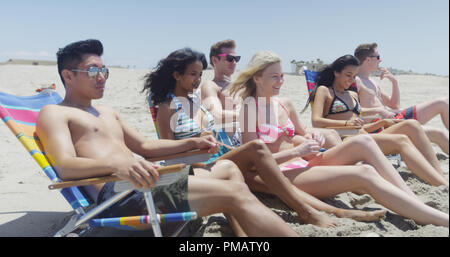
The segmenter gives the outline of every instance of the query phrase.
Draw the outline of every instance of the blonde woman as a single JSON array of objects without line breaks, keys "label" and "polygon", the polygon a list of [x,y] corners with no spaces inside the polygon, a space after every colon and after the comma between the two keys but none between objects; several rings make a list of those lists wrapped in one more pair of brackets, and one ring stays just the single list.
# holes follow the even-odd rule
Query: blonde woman
[{"label": "blonde woman", "polygon": [[[231,86],[231,95],[237,95],[244,99],[244,105],[241,109],[240,123],[243,134],[242,139],[243,143],[258,139],[264,141],[273,154],[283,173],[296,187],[318,198],[324,198],[331,197],[343,192],[368,193],[378,202],[389,209],[405,217],[410,218],[421,224],[434,224],[448,227],[449,221],[449,215],[422,203],[408,187],[370,136],[364,135],[356,136],[322,153],[318,153],[324,138],[315,133],[311,138],[302,138],[305,134],[305,128],[301,123],[293,104],[289,99],[284,99],[277,97],[284,82],[280,56],[268,51],[256,54],[252,59],[248,68],[243,71]],[[360,161],[365,161],[365,165],[353,165]],[[264,189],[265,185],[261,183],[260,187]]]}]

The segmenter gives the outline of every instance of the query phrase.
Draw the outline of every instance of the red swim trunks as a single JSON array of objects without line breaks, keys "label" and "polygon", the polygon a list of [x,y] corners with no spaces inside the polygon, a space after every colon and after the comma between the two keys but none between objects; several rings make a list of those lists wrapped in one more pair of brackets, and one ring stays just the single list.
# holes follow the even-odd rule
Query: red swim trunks
[{"label": "red swim trunks", "polygon": [[[396,112],[394,116],[394,119],[399,119],[404,120],[409,119],[413,119],[417,120],[416,109],[416,105],[409,107],[400,111]],[[379,128],[379,129],[370,133],[380,133],[385,128]],[[374,120],[371,122],[375,122],[381,120],[378,118]]]},{"label": "red swim trunks", "polygon": [[411,119],[416,119],[417,121],[416,109],[416,105],[409,107],[400,111],[396,113],[394,118],[397,119],[404,119],[402,120]]}]

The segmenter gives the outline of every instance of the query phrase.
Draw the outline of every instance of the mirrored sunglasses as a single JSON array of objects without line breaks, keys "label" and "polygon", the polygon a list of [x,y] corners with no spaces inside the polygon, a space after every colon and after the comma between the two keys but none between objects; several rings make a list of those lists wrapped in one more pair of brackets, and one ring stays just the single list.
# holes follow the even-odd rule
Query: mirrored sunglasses
[{"label": "mirrored sunglasses", "polygon": [[87,72],[89,77],[92,78],[96,78],[100,72],[101,72],[105,79],[107,79],[109,76],[109,69],[105,67],[100,67],[92,66],[87,69],[89,70],[80,70],[74,69],[71,71],[82,72]]}]

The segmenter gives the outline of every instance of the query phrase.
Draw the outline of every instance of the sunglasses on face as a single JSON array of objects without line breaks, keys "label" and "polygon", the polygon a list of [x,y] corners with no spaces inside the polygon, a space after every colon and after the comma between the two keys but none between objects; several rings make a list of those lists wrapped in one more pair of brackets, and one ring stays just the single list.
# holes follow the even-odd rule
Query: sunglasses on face
[{"label": "sunglasses on face", "polygon": [[92,66],[87,69],[89,70],[79,70],[75,69],[71,71],[82,72],[86,72],[88,73],[88,77],[92,78],[96,78],[100,72],[101,72],[105,79],[107,79],[109,75],[109,69],[105,67],[101,67],[101,68],[94,66]]},{"label": "sunglasses on face", "polygon": [[226,61],[231,62],[234,60],[237,64],[238,63],[241,57],[242,56],[235,56],[228,54],[218,54],[218,56],[224,56],[226,57]]},{"label": "sunglasses on face", "polygon": [[380,55],[376,55],[378,56],[368,56],[372,58],[377,58],[377,60],[380,60]]}]

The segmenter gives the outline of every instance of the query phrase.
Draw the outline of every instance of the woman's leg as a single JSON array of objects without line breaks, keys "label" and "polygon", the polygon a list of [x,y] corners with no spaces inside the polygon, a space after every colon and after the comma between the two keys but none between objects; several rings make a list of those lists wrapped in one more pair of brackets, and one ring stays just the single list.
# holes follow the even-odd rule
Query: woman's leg
[{"label": "woman's leg", "polygon": [[409,137],[412,143],[422,154],[429,163],[437,170],[443,174],[442,168],[441,168],[435,152],[428,138],[419,122],[415,120],[405,120],[386,129],[379,134],[403,134]]},{"label": "woman's leg", "polygon": [[444,129],[431,127],[427,126],[422,126],[422,127],[430,142],[437,144],[445,154],[449,155],[449,131]]},{"label": "woman's leg", "polygon": [[309,127],[306,129],[307,133],[310,133],[319,132],[323,134],[325,138],[324,148],[328,149],[342,143],[342,140],[339,134],[336,130],[332,129],[320,128]]},{"label": "woman's leg", "polygon": [[373,166],[379,173],[382,177],[413,197],[416,197],[414,193],[409,188],[378,146],[374,140],[370,135],[357,135],[345,140],[342,144],[327,150],[322,154],[310,160],[310,166],[339,165],[350,165],[362,161]]},{"label": "woman's leg", "polygon": [[406,135],[394,134],[378,134],[373,134],[371,135],[374,139],[384,154],[401,153],[402,159],[406,164],[409,169],[416,175],[422,179],[427,183],[431,185],[436,186],[445,185],[448,189],[449,184],[442,171],[440,172],[433,167],[423,156],[411,142]]},{"label": "woman's leg", "polygon": [[423,125],[437,115],[440,115],[443,123],[447,129],[448,131],[449,127],[449,103],[448,96],[447,98],[443,98],[424,103],[423,103],[416,105],[417,120]]},{"label": "woman's leg", "polygon": [[[324,227],[331,226],[336,226],[337,222],[333,218],[321,213],[307,204],[301,196],[294,190],[292,185],[288,179],[282,174],[276,162],[273,158],[271,152],[263,142],[259,140],[255,140],[247,143],[221,156],[218,160],[228,159],[235,163],[243,174],[250,188],[253,190],[261,192],[263,188],[270,188],[270,192],[276,195],[289,206],[297,212],[302,222],[309,223]],[[249,178],[255,178],[256,172],[264,183],[251,183],[255,181]]]},{"label": "woman's leg", "polygon": [[[291,183],[293,190],[297,193],[299,198],[303,201],[310,205],[317,210],[332,214],[340,218],[348,218],[353,219],[359,221],[378,221],[385,217],[386,211],[387,210],[366,211],[347,209],[338,208],[328,204],[307,193],[304,192]],[[267,187],[265,183],[258,174],[254,172],[252,177],[250,172],[246,178],[247,185],[254,185],[252,190],[269,194],[273,194],[273,192]]]},{"label": "woman's leg", "polygon": [[416,198],[409,195],[402,190],[383,179],[373,167],[368,165],[354,165],[352,166],[317,166],[306,169],[301,169],[286,171],[285,174],[294,184],[302,190],[319,198],[328,198],[347,191],[359,192],[363,191],[369,194],[379,203],[391,210],[407,218],[410,218],[421,224],[431,224],[449,227],[449,215],[425,204]]},{"label": "woman's leg", "polygon": [[188,199],[191,210],[196,211],[199,216],[207,216],[216,213],[228,213],[235,217],[247,235],[252,236],[298,236],[298,234],[293,230],[277,215],[264,205],[252,194],[244,183],[203,177],[189,176],[188,185]]}]

